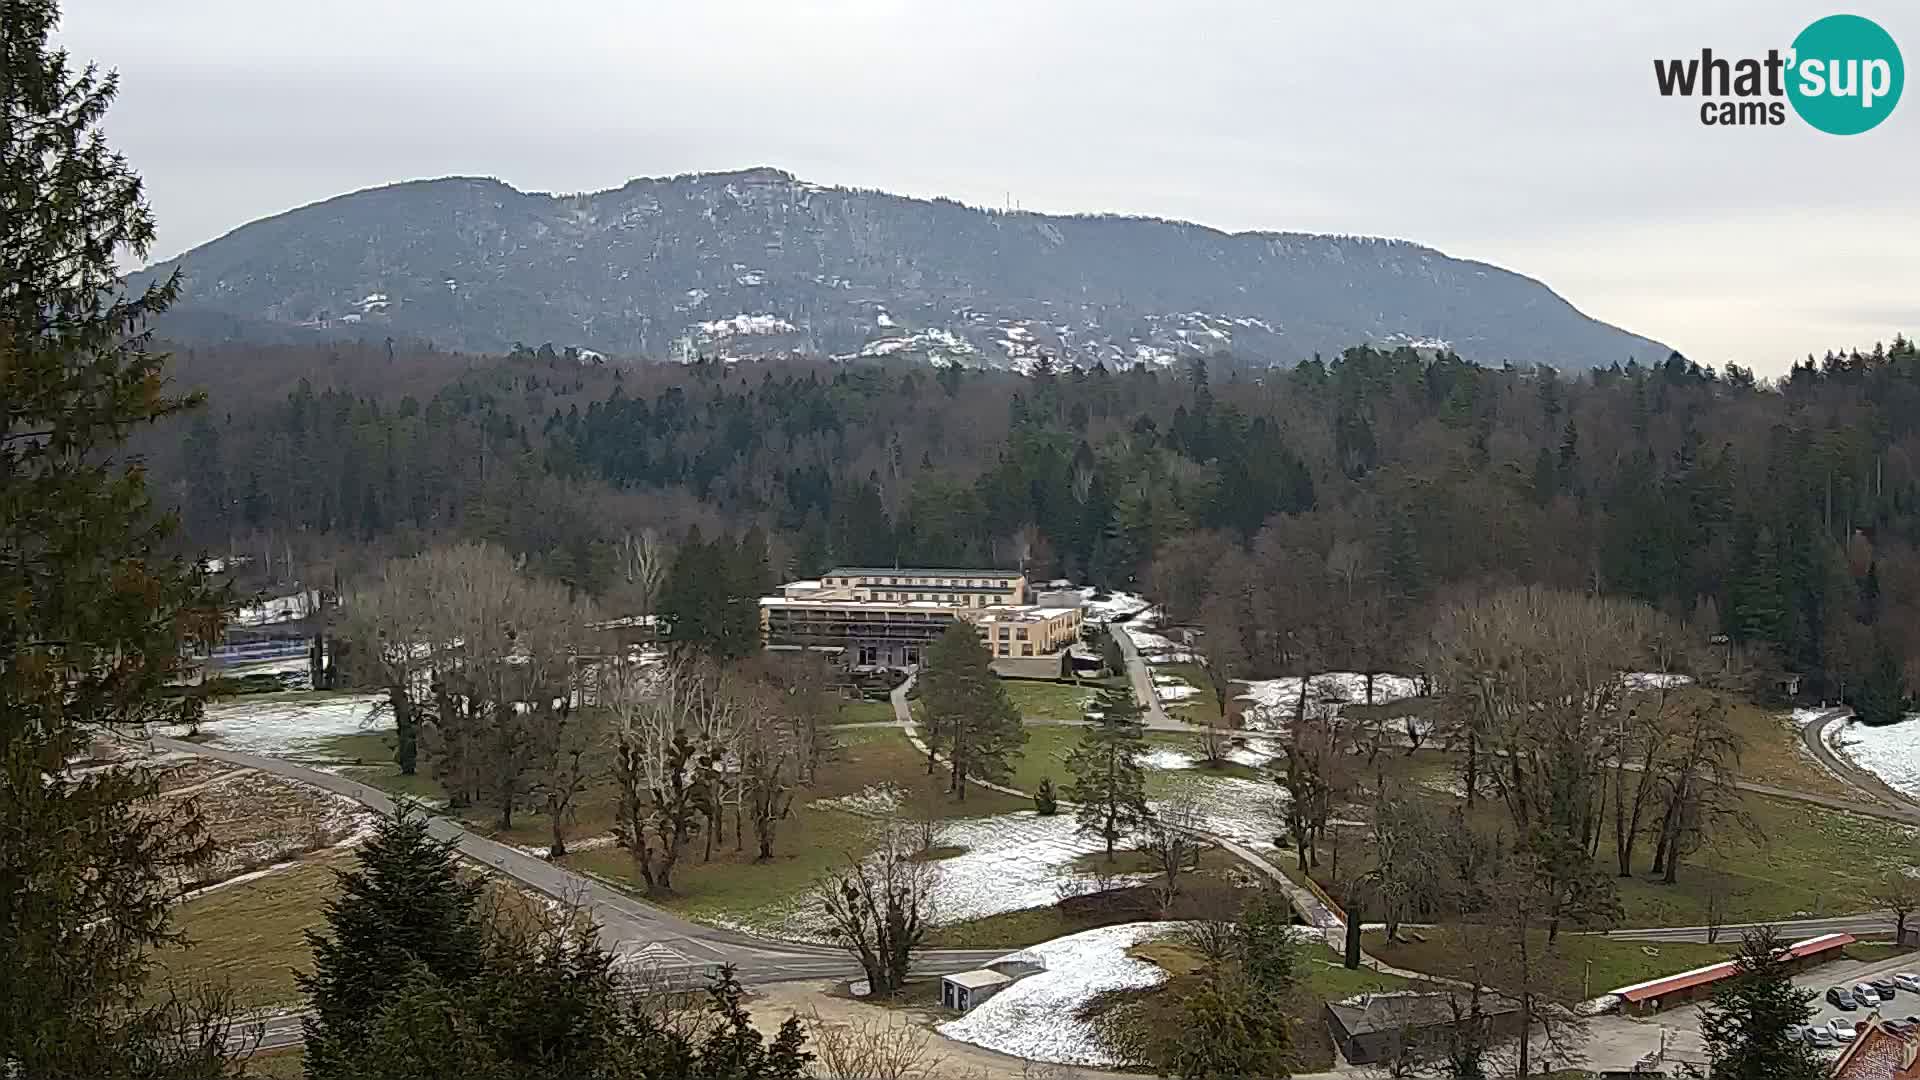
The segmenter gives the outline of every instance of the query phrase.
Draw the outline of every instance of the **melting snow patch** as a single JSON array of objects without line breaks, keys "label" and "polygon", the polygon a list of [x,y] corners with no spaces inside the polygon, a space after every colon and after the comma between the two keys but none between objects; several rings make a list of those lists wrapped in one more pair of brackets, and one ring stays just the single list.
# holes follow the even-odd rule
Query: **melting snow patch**
[{"label": "melting snow patch", "polygon": [[[1920,797],[1920,714],[1909,713],[1902,722],[1889,725],[1866,725],[1851,721],[1832,725],[1825,731],[1825,739],[1831,748],[1860,767],[1875,774],[1892,787],[1908,795]],[[1793,715],[1797,722],[1804,723],[1826,710],[1799,710]]]},{"label": "melting snow patch", "polygon": [[314,751],[330,738],[367,731],[386,699],[378,695],[348,695],[316,700],[270,700],[259,697],[208,706],[199,728],[210,745],[255,754],[289,756]]},{"label": "melting snow patch", "polygon": [[1139,763],[1145,768],[1159,770],[1173,770],[1190,768],[1200,760],[1197,756],[1171,748],[1159,747],[1140,756]]},{"label": "melting snow patch", "polygon": [[897,787],[891,784],[869,785],[860,792],[828,799],[817,800],[812,805],[816,808],[840,809],[867,817],[882,817],[898,810],[904,800],[904,793]]},{"label": "melting snow patch", "polygon": [[1637,691],[1660,689],[1668,689],[1692,684],[1694,680],[1688,676],[1676,673],[1640,672],[1631,672],[1623,675],[1622,680],[1627,689]]},{"label": "melting snow patch", "polygon": [[[1250,727],[1271,729],[1289,723],[1301,691],[1301,680],[1298,676],[1273,679],[1248,681],[1240,699],[1252,702],[1247,714]],[[1366,675],[1352,672],[1330,672],[1312,676],[1307,690],[1306,712],[1317,717],[1337,716],[1344,705],[1367,702]],[[1373,703],[1381,704],[1416,696],[1420,693],[1419,681],[1402,675],[1376,673],[1373,680]]]},{"label": "melting snow patch", "polygon": [[1145,611],[1151,606],[1148,600],[1136,594],[1121,592],[1110,593],[1105,600],[1094,600],[1097,591],[1090,587],[1084,587],[1077,590],[1083,598],[1082,607],[1083,618],[1089,622],[1106,623],[1120,617],[1134,617]]},{"label": "melting snow patch", "polygon": [[739,335],[773,334],[793,331],[797,328],[791,323],[771,314],[740,314],[728,319],[701,322],[695,325],[701,334],[710,339],[723,339]]},{"label": "melting snow patch", "polygon": [[958,1019],[939,1026],[938,1031],[947,1037],[1029,1060],[1075,1065],[1110,1066],[1130,1064],[1126,1059],[1104,1044],[1093,1025],[1079,1018],[1079,1010],[1100,993],[1117,990],[1150,988],[1166,981],[1166,972],[1156,965],[1127,955],[1128,948],[1165,933],[1170,925],[1163,923],[1136,923],[1099,928],[1053,940],[1025,950],[1043,958],[1048,969],[1020,980]]}]

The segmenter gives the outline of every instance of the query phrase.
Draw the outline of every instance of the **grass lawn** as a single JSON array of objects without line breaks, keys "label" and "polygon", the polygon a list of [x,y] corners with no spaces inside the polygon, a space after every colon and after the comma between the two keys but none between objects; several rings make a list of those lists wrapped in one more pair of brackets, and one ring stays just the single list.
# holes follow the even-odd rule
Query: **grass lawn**
[{"label": "grass lawn", "polygon": [[[1556,999],[1569,1004],[1624,986],[1718,962],[1738,952],[1738,941],[1713,945],[1690,943],[1646,943],[1564,932],[1550,948],[1544,930],[1529,931],[1529,945],[1540,986]],[[1439,977],[1472,978],[1476,961],[1484,965],[1480,977],[1495,986],[1512,990],[1516,978],[1509,973],[1517,964],[1517,953],[1502,933],[1455,925],[1402,931],[1407,940],[1388,945],[1380,931],[1362,935],[1366,952],[1393,966]]]},{"label": "grass lawn", "polygon": [[[1739,771],[1743,780],[1773,785],[1791,790],[1853,798],[1860,798],[1857,789],[1835,777],[1817,762],[1810,759],[1791,720],[1778,712],[1747,703],[1733,705],[1728,722],[1744,739]],[[1684,691],[1701,695],[1702,691]]]},{"label": "grass lawn", "polygon": [[335,736],[323,741],[311,757],[355,765],[383,765],[393,763],[398,736],[392,732],[369,731]]},{"label": "grass lawn", "polygon": [[443,804],[446,797],[443,789],[424,769],[411,776],[402,775],[398,765],[390,762],[382,765],[372,765],[344,768],[340,770],[343,776],[379,789],[392,795],[401,795]]},{"label": "grass lawn", "polygon": [[246,1076],[262,1080],[304,1080],[304,1050],[299,1045],[285,1048],[257,1052],[246,1060]]},{"label": "grass lawn", "polygon": [[165,947],[153,954],[161,975],[183,985],[195,982],[230,983],[238,1005],[248,1007],[295,1003],[300,997],[293,980],[293,969],[310,969],[310,953],[302,935],[305,930],[319,928],[323,922],[323,905],[334,893],[334,869],[352,866],[352,858],[341,857],[308,863],[220,889],[178,905],[173,914],[174,926],[189,937],[186,947]]},{"label": "grass lawn", "polygon": [[[1081,1011],[1081,1017],[1095,1024],[1111,1044],[1139,1057],[1142,1065],[1150,1065],[1151,1048],[1185,1037],[1187,1021],[1181,1004],[1204,980],[1202,960],[1178,942],[1156,941],[1133,946],[1128,955],[1157,964],[1168,972],[1168,981],[1155,988],[1099,993]],[[1292,998],[1280,1008],[1291,1021],[1295,1070],[1315,1072],[1332,1068],[1337,1057],[1322,1017],[1324,1003],[1367,991],[1400,989],[1419,985],[1403,978],[1367,970],[1347,971],[1334,951],[1316,943],[1301,946],[1297,985]]]},{"label": "grass lawn", "polygon": [[[731,828],[706,862],[705,836],[697,836],[683,853],[674,873],[675,895],[656,901],[693,917],[754,925],[771,925],[783,913],[793,909],[826,871],[870,850],[875,820],[841,809],[814,804],[888,783],[908,792],[904,814],[928,813],[943,819],[992,815],[1031,808],[1031,802],[972,786],[964,803],[945,795],[945,769],[928,778],[924,759],[897,729],[875,728],[843,732],[836,759],[821,770],[819,784],[803,793],[805,799],[779,827],[771,862],[754,863],[756,849],[750,834],[743,850],[737,850]],[[645,887],[626,852],[616,847],[571,854],[564,864],[598,875],[637,892]]]},{"label": "grass lawn", "polygon": [[1856,942],[1843,948],[1848,959],[1861,962],[1874,962],[1912,953],[1912,949],[1887,941]]},{"label": "grass lawn", "polygon": [[[1057,790],[1062,790],[1072,780],[1066,766],[1066,758],[1084,734],[1084,727],[1064,725],[1040,725],[1027,727],[1028,737],[1021,757],[1014,762],[1014,773],[1008,785],[1031,793],[1043,776],[1051,776]],[[1148,770],[1147,780],[1149,795],[1165,794],[1159,789],[1167,786],[1166,776],[1188,772],[1219,776],[1239,776],[1249,779],[1265,779],[1259,770],[1229,762],[1216,771],[1199,765],[1187,770]],[[1166,748],[1187,752],[1197,757],[1201,753],[1198,737],[1170,732],[1147,732],[1146,741],[1149,749]]]},{"label": "grass lawn", "polygon": [[[1655,840],[1643,835],[1634,851],[1634,877],[1613,879],[1623,913],[1619,926],[1704,925],[1710,921],[1709,908],[1717,903],[1722,923],[1754,922],[1818,914],[1835,915],[1872,909],[1871,893],[1885,876],[1909,863],[1916,832],[1913,827],[1800,802],[1744,792],[1737,802],[1756,830],[1751,836],[1730,823],[1719,825],[1716,844],[1685,857],[1671,886],[1648,872]],[[1460,799],[1424,786],[1422,780],[1453,781],[1450,770],[1429,771],[1433,754],[1381,760],[1412,771],[1398,787],[1433,803],[1436,815],[1450,811]],[[1343,830],[1340,864],[1343,879],[1370,870],[1373,862],[1360,829]],[[1470,818],[1484,833],[1513,829],[1505,810],[1495,800],[1482,799]],[[1596,865],[1606,870],[1617,866],[1609,816],[1598,848]],[[1328,880],[1329,856],[1323,844],[1315,879],[1337,896],[1345,886]]]},{"label": "grass lawn", "polygon": [[[1098,927],[1160,919],[1159,899],[1150,886],[1141,885],[1074,899],[1065,902],[952,923],[932,929],[926,943],[931,948],[1020,948]],[[1240,889],[1224,876],[1209,872],[1187,878],[1168,915],[1172,920],[1220,916],[1240,909],[1249,890]]]},{"label": "grass lawn", "polygon": [[[1620,899],[1627,912],[1623,925],[1705,925],[1708,898],[1718,892],[1725,900],[1724,922],[1748,922],[1806,914],[1836,914],[1870,909],[1873,888],[1889,873],[1909,864],[1915,831],[1910,827],[1806,804],[1748,794],[1741,801],[1760,833],[1759,840],[1729,839],[1724,852],[1703,851],[1681,864],[1675,886],[1664,885],[1644,872],[1646,854],[1635,853],[1639,877],[1617,881]],[[1610,843],[1602,843],[1602,865],[1614,860]]]},{"label": "grass lawn", "polygon": [[1203,665],[1190,662],[1155,665],[1150,669],[1155,673],[1176,676],[1200,692],[1179,702],[1164,702],[1164,708],[1172,718],[1199,724],[1219,723],[1221,712],[1212,690],[1207,671]]},{"label": "grass lawn", "polygon": [[893,722],[896,718],[890,701],[863,700],[854,701],[844,701],[839,704],[837,724]]},{"label": "grass lawn", "polygon": [[1016,710],[1030,723],[1038,721],[1077,721],[1083,719],[1086,706],[1095,697],[1095,687],[1033,680],[1003,679],[1002,684]]}]

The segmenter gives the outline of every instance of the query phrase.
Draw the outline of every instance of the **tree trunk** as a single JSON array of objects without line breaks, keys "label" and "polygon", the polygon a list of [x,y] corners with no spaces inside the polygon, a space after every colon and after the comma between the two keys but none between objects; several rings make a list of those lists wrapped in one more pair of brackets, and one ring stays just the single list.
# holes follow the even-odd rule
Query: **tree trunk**
[{"label": "tree trunk", "polygon": [[1477,751],[1477,737],[1469,731],[1467,742],[1464,781],[1467,810],[1470,814],[1475,807],[1477,793],[1478,772]]},{"label": "tree trunk", "polygon": [[388,698],[395,715],[396,729],[396,743],[395,760],[403,776],[415,776],[417,764],[417,722],[410,697],[403,683],[396,683],[388,687]]}]

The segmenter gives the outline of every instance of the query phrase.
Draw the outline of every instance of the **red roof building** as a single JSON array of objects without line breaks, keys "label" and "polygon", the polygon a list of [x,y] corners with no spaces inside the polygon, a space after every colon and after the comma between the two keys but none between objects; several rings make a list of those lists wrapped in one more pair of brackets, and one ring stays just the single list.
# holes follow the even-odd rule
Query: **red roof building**
[{"label": "red roof building", "polygon": [[[1610,993],[1623,999],[1623,1011],[1644,1015],[1678,1003],[1709,996],[1717,983],[1732,976],[1738,970],[1735,960],[1723,962],[1618,989]],[[1824,959],[1856,940],[1852,935],[1838,933],[1818,936],[1792,944],[1783,950],[1782,960],[1798,965],[1814,959]]]},{"label": "red roof building", "polygon": [[1830,1076],[1836,1080],[1920,1080],[1920,1043],[1911,1037],[1897,1034],[1884,1028],[1878,1015],[1874,1014],[1863,1023],[1856,1025],[1859,1034],[1845,1048],[1834,1064]]}]

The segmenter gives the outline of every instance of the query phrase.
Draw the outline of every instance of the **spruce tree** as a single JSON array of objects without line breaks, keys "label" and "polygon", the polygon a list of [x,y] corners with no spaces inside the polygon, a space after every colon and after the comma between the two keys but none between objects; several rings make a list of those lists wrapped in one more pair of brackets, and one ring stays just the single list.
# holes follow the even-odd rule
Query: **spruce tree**
[{"label": "spruce tree", "polygon": [[99,730],[191,719],[199,701],[161,694],[184,671],[186,651],[218,640],[222,601],[188,562],[160,554],[176,523],[152,507],[139,463],[120,449],[130,430],[193,406],[196,399],[167,393],[163,356],[150,350],[142,327],[175,298],[175,279],[123,292],[115,260],[145,255],[155,234],[138,175],[107,144],[98,128],[118,88],[115,75],[71,70],[66,53],[48,45],[59,12],[52,0],[0,0],[0,791],[0,1075],[42,1078],[199,1075],[224,1069],[222,1041],[174,1038],[184,1014],[141,1004],[151,948],[169,940],[168,909],[180,878],[211,854],[203,827],[191,807],[157,810],[158,778],[150,769],[96,770],[75,777],[65,767]]},{"label": "spruce tree", "polygon": [[1140,759],[1146,748],[1143,708],[1135,702],[1130,689],[1102,689],[1086,714],[1091,722],[1066,760],[1066,766],[1073,779],[1066,789],[1067,798],[1074,804],[1079,834],[1099,837],[1103,841],[1108,862],[1114,861],[1116,844],[1143,827],[1153,818],[1145,795],[1145,773]]},{"label": "spruce tree", "polygon": [[992,657],[973,623],[958,618],[927,650],[919,696],[926,712],[930,746],[948,757],[950,765],[950,792],[964,802],[968,780],[1002,783],[1011,776],[1013,758],[1019,755],[1028,733],[991,666]]},{"label": "spruce tree", "polygon": [[1883,637],[1875,644],[1874,664],[1856,697],[1856,712],[1861,722],[1875,725],[1896,723],[1904,717],[1906,702],[1906,689],[1902,667],[1898,656]]},{"label": "spruce tree", "polygon": [[1735,975],[1714,992],[1712,1003],[1702,1009],[1701,1029],[1716,1080],[1814,1080],[1827,1075],[1827,1068],[1816,1048],[1789,1035],[1812,1017],[1815,992],[1797,988],[1781,955],[1783,946],[1772,927],[1765,927],[1745,933]]},{"label": "spruce tree", "polygon": [[381,1011],[422,975],[453,985],[478,974],[482,965],[481,881],[461,879],[453,846],[431,839],[428,817],[404,804],[382,821],[359,852],[359,866],[338,875],[339,894],[326,905],[326,932],[305,934],[314,958],[314,971],[296,977],[300,989],[310,997],[314,1015],[304,1020],[307,1076],[312,1080],[359,1077]]}]

